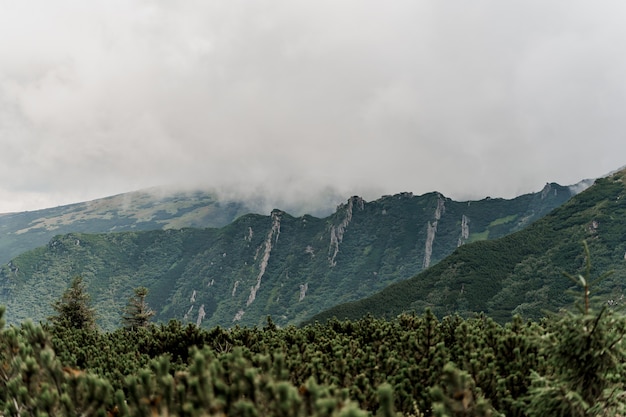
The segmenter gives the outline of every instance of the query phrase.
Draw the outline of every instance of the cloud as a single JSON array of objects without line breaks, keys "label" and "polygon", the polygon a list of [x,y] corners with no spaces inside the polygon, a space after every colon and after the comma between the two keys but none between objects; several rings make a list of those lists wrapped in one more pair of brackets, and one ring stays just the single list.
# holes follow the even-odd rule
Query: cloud
[{"label": "cloud", "polygon": [[27,0],[1,3],[0,38],[10,41],[0,45],[0,134],[3,150],[0,156],[0,191],[10,200],[66,202],[70,199],[87,199],[160,184],[263,190],[280,202],[333,188],[344,194],[362,193],[372,199],[383,193],[440,191],[455,198],[507,197],[539,189],[547,181],[573,183],[585,177],[600,175],[624,164],[625,69],[626,7],[623,2],[483,1],[464,3],[396,1],[383,6],[371,0],[245,1],[126,2],[117,0],[88,2]]}]

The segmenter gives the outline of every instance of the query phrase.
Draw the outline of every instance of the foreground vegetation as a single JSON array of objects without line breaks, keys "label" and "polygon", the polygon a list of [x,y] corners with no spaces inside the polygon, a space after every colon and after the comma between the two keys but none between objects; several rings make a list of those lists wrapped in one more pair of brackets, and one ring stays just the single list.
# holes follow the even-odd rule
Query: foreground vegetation
[{"label": "foreground vegetation", "polygon": [[504,326],[483,315],[467,319],[451,315],[439,320],[429,310],[422,315],[402,315],[390,321],[369,317],[356,321],[336,321],[302,327],[277,328],[269,317],[264,327],[207,330],[175,321],[158,325],[144,323],[104,333],[89,325],[74,326],[71,321],[57,320],[42,326],[27,322],[19,327],[11,326],[0,332],[0,414],[15,416],[225,416],[499,416],[614,416],[626,412],[623,335],[626,331],[626,318],[609,310],[583,310],[579,313],[552,317],[538,322],[523,322],[518,316]]},{"label": "foreground vegetation", "polygon": [[76,277],[60,299],[53,303],[54,314],[42,326],[29,322],[5,328],[4,307],[0,307],[0,415],[15,416],[411,416],[623,416],[626,412],[626,348],[623,340],[626,333],[626,317],[607,304],[594,311],[592,294],[611,272],[592,279],[589,245],[584,244],[586,263],[582,274],[566,275],[580,290],[578,313],[564,312],[536,321],[524,321],[519,315],[502,325],[482,313],[467,319],[455,314],[439,318],[428,309],[422,315],[402,314],[389,321],[370,316],[354,321],[331,320],[300,327],[278,328],[269,316],[264,327],[204,328],[174,320],[158,325],[151,323],[154,312],[146,301],[148,288],[137,287],[123,310],[123,327],[109,333],[98,329],[95,312],[82,277]]}]

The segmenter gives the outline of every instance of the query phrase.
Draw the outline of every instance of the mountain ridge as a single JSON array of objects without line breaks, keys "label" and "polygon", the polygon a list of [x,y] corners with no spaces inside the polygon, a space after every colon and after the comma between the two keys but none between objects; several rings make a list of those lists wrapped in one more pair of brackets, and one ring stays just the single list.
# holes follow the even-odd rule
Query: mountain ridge
[{"label": "mountain ridge", "polygon": [[231,197],[223,197],[216,192],[197,190],[182,191],[156,188],[147,189],[115,195],[94,200],[38,210],[0,214],[0,263],[4,263],[23,252],[47,244],[55,235],[74,232],[91,233],[99,233],[120,231],[151,230],[191,227],[223,227],[241,215],[257,211],[261,203],[254,200],[244,200]]},{"label": "mountain ridge", "polygon": [[393,317],[405,311],[418,311],[429,308],[441,316],[458,313],[465,315],[482,312],[501,322],[509,320],[514,313],[528,318],[539,318],[547,311],[551,311],[573,303],[567,293],[573,284],[560,273],[565,272],[574,274],[583,273],[585,262],[582,240],[587,241],[591,256],[593,276],[598,276],[612,269],[616,272],[603,283],[597,296],[602,304],[619,305],[624,300],[621,279],[626,273],[626,229],[620,222],[626,216],[626,169],[595,181],[594,185],[526,228],[496,240],[482,241],[460,247],[440,263],[404,281],[393,284],[370,297],[333,307],[311,318],[308,322],[324,321],[332,317],[343,319],[356,319],[368,314],[380,317]]},{"label": "mountain ridge", "polygon": [[75,233],[57,235],[45,245],[16,257],[0,269],[0,302],[8,304],[7,318],[14,323],[29,317],[39,321],[47,316],[46,305],[59,296],[73,275],[82,275],[93,294],[95,305],[102,313],[101,323],[107,328],[115,327],[119,320],[119,311],[136,286],[146,286],[150,291],[148,299],[157,312],[157,320],[164,321],[173,318],[209,326],[258,325],[270,314],[278,325],[296,324],[335,304],[368,296],[394,282],[405,279],[443,259],[458,246],[472,241],[496,238],[524,227],[572,197],[572,190],[551,182],[541,192],[526,194],[510,200],[494,198],[465,202],[456,202],[436,192],[415,196],[411,193],[389,194],[369,203],[356,195],[338,206],[335,212],[323,219],[308,215],[296,217],[276,208],[270,215],[244,214],[222,228],[191,228],[97,234]]}]

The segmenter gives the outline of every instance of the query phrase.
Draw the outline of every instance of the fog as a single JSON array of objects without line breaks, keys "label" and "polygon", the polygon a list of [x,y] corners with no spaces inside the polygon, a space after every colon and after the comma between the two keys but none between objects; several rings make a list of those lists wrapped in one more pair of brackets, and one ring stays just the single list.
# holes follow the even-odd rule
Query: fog
[{"label": "fog", "polygon": [[455,199],[509,197],[540,190],[546,182],[572,183],[599,176],[626,164],[625,118],[626,100],[626,3],[619,1],[475,1],[471,2],[346,0],[204,1],[165,2],[151,1],[0,1],[0,212],[45,208],[160,185],[186,188],[214,188],[239,197],[262,194],[272,203],[321,205],[338,196],[362,195],[368,199],[404,191],[419,194],[435,190]]}]

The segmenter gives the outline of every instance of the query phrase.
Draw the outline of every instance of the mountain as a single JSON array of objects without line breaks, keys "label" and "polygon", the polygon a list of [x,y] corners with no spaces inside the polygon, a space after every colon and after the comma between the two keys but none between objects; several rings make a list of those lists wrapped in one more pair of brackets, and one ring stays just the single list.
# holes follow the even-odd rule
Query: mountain
[{"label": "mountain", "polygon": [[187,227],[221,227],[230,223],[238,216],[259,210],[261,205],[259,201],[228,198],[221,198],[215,193],[203,191],[184,192],[155,188],[122,194],[92,201],[27,212],[0,214],[0,263],[5,263],[21,253],[46,244],[56,235],[74,232],[97,233],[121,231],[168,229]]},{"label": "mountain", "polygon": [[[147,301],[158,312],[156,319],[162,321],[175,318],[209,326],[257,325],[270,314],[278,325],[298,323],[336,304],[369,296],[395,282],[406,279],[444,258],[458,247],[470,242],[500,237],[523,228],[571,198],[573,190],[553,183],[547,184],[541,192],[521,196],[511,200],[488,198],[478,201],[456,202],[436,192],[419,196],[403,193],[368,202],[353,196],[328,217],[320,218],[308,215],[294,217],[281,210],[273,210],[270,216],[248,214],[221,228],[191,228],[97,234],[79,233],[57,235],[46,245],[17,256],[0,270],[0,303],[8,305],[7,318],[15,323],[29,317],[40,321],[50,314],[49,304],[59,297],[73,276],[81,275],[89,286],[103,327],[110,328],[118,325],[120,312],[136,286],[146,286],[150,291]],[[155,225],[170,225],[165,208],[149,219]],[[137,209],[129,219],[130,227],[138,227],[137,219],[145,218]],[[186,213],[198,213],[199,203],[190,207]],[[240,206],[232,206],[231,216],[240,211]],[[99,218],[105,223],[107,212]]]},{"label": "mountain", "polygon": [[[225,226],[241,215],[251,213],[268,213],[273,206],[273,198],[264,190],[256,190],[245,195],[235,191],[221,190],[194,190],[184,191],[163,187],[156,187],[148,189],[126,193],[91,201],[26,212],[0,214],[0,264],[5,263],[21,253],[47,244],[54,235],[76,232],[91,233],[165,229],[220,227]],[[288,209],[301,213],[306,212],[317,215],[330,215],[337,203],[344,200],[334,189],[307,194],[297,201],[288,201],[284,203]]]},{"label": "mountain", "polygon": [[626,169],[607,177],[596,180],[595,184],[546,216],[524,229],[496,240],[477,242],[460,247],[445,260],[407,280],[390,286],[370,297],[357,301],[336,306],[312,318],[311,321],[324,321],[332,317],[354,319],[370,314],[381,317],[393,317],[404,311],[421,311],[428,306],[439,316],[456,313],[467,315],[477,312],[483,312],[501,322],[509,320],[514,313],[527,318],[539,318],[547,311],[554,311],[565,306],[571,306],[574,299],[568,290],[576,285],[562,274],[585,275],[587,261],[582,241],[587,242],[590,254],[591,279],[611,270],[615,272],[598,285],[595,301],[601,305],[622,305],[624,300],[624,279],[626,272]]}]

